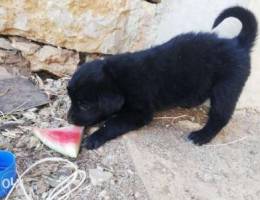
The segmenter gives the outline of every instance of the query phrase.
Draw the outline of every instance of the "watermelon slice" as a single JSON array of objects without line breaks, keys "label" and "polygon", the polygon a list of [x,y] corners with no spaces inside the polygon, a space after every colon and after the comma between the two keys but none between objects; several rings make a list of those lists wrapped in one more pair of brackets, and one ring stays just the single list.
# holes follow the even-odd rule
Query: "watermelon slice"
[{"label": "watermelon slice", "polygon": [[41,140],[43,144],[44,144],[50,148],[66,156],[73,157],[71,158],[76,158],[79,152],[81,142],[84,128],[82,127],[72,126],[68,126],[70,127],[56,128],[44,128],[46,129],[34,128],[33,131],[34,135]]}]

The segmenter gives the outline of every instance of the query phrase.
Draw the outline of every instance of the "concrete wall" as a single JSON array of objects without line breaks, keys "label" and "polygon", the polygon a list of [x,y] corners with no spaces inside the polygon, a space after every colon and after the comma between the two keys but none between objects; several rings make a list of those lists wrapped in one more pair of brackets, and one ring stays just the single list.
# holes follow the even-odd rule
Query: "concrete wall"
[{"label": "concrete wall", "polygon": [[[260,22],[260,0],[161,0],[165,1],[157,7],[161,14],[158,18],[158,26],[156,29],[156,37],[155,44],[159,44],[167,40],[180,33],[191,31],[210,31],[213,23],[218,14],[225,8],[236,5],[240,5],[248,8],[254,12],[257,16]],[[241,96],[238,108],[254,108],[260,110],[260,42],[257,43],[252,54],[252,71],[251,75]],[[238,34],[241,28],[241,24],[236,20],[231,18],[224,21],[215,31],[222,36],[229,37],[233,37]],[[164,13],[160,11],[164,9]]]}]

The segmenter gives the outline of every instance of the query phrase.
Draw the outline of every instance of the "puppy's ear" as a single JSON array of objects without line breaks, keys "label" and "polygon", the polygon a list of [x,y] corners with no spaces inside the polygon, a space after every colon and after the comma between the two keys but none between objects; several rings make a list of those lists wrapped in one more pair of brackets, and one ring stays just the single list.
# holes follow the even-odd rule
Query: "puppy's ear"
[{"label": "puppy's ear", "polygon": [[103,112],[105,112],[107,114],[112,114],[120,110],[122,107],[124,103],[124,99],[121,95],[117,94],[112,94],[106,93],[108,94],[102,94],[102,96],[100,96],[99,103],[99,105]]}]

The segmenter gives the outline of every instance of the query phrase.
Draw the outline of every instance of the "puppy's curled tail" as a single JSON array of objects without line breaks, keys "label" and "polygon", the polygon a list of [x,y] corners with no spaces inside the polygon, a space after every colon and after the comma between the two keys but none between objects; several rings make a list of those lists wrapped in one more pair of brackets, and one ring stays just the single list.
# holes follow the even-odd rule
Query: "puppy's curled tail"
[{"label": "puppy's curled tail", "polygon": [[229,17],[234,17],[238,19],[239,19],[242,24],[242,29],[238,36],[235,38],[238,42],[241,47],[246,49],[250,51],[250,50],[253,46],[257,35],[257,21],[253,13],[250,11],[244,8],[237,6],[226,9],[222,12],[216,19],[212,28],[214,28],[220,24],[223,20]]}]

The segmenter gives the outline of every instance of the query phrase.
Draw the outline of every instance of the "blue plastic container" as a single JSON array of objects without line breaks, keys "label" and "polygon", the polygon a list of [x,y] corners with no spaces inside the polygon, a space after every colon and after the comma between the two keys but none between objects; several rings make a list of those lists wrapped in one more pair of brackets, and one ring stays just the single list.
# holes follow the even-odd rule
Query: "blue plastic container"
[{"label": "blue plastic container", "polygon": [[15,155],[8,151],[4,151],[0,150],[0,199],[6,196],[14,184],[16,180],[17,176],[16,171],[16,162]]}]

